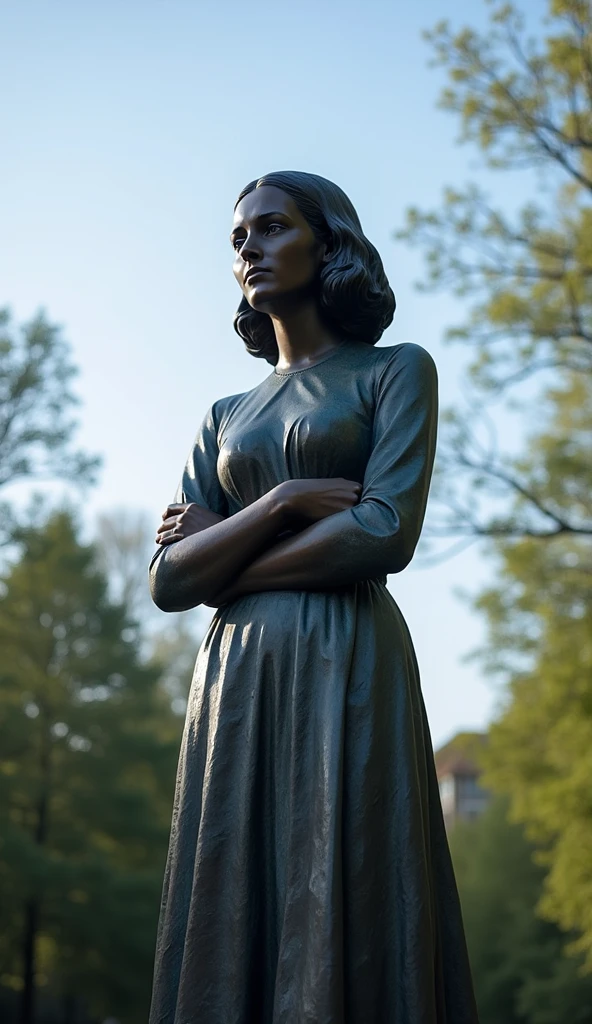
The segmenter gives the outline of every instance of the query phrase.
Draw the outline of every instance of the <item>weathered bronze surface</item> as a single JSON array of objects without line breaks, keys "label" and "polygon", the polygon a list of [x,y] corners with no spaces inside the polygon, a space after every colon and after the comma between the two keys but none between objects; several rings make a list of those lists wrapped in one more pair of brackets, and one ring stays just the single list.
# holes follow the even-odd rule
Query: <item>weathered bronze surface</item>
[{"label": "weathered bronze surface", "polygon": [[[203,419],[175,498],[181,509],[167,509],[151,569],[153,593],[163,608],[175,609],[203,601],[218,606],[197,657],[181,751],[158,937],[151,1024],[477,1024],[457,893],[443,823],[431,745],[413,647],[404,619],[385,584],[387,574],[401,571],[413,556],[423,521],[436,442],[437,378],[431,355],[414,343],[382,348],[348,335],[319,309],[318,273],[327,253],[335,253],[335,230],[322,239],[288,194],[268,184],[248,193],[238,207],[238,256],[248,268],[263,263],[267,270],[240,284],[251,308],[277,317],[275,351],[267,339],[264,356],[277,365],[254,390],[216,401]],[[340,508],[328,515],[306,489],[312,481],[345,481]],[[256,200],[284,210],[278,233],[258,226]],[[437,614],[426,593],[426,615]],[[218,564],[222,579],[212,584]]]}]

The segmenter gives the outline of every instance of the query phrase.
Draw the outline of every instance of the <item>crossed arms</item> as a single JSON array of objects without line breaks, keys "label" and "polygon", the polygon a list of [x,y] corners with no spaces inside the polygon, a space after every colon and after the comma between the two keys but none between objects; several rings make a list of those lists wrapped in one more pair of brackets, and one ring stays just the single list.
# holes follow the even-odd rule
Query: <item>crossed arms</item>
[{"label": "crossed arms", "polygon": [[411,560],[422,528],[435,450],[437,414],[437,378],[432,358],[418,346],[405,344],[403,356],[389,363],[376,403],[373,446],[362,485],[342,479],[292,480],[282,483],[239,512],[226,518],[194,502],[168,507],[159,530],[161,551],[151,561],[150,584],[153,600],[164,611],[181,611],[204,603],[216,607],[242,595],[267,590],[312,590],[329,589],[401,571]]}]

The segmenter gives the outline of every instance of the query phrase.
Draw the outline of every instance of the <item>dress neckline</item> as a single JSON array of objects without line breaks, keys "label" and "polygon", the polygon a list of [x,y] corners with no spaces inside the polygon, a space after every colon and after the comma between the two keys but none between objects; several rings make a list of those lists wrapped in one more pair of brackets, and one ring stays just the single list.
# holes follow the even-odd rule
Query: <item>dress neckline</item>
[{"label": "dress neckline", "polygon": [[289,376],[305,372],[316,367],[334,357],[348,342],[344,341],[339,344],[326,355],[320,359],[304,367],[292,370],[279,370],[275,367],[273,373],[278,376]]}]

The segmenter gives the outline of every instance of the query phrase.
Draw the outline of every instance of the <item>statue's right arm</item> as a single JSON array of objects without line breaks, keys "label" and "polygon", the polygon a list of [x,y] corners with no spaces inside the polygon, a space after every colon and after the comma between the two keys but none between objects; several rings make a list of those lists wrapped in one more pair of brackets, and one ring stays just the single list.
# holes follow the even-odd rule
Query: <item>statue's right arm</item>
[{"label": "statue's right arm", "polygon": [[[181,611],[206,603],[234,582],[249,565],[288,535],[299,531],[308,522],[316,522],[355,505],[359,499],[362,484],[342,478],[308,478],[284,480],[247,507],[226,518],[194,503],[177,507],[186,509],[180,518],[188,532],[177,538],[170,527],[175,517],[167,518],[159,529],[162,549],[154,554],[150,567],[150,586],[153,600],[163,611]],[[170,505],[167,511],[177,511]]]},{"label": "statue's right arm", "polygon": [[150,563],[149,580],[152,599],[161,610],[171,612],[183,611],[208,602],[237,578],[243,570],[282,538],[305,525],[349,507],[359,500],[360,484],[342,479],[284,480],[248,506],[231,515],[217,473],[218,446],[217,435],[221,403],[214,403],[204,418],[187,461],[174,501],[188,510],[189,531],[181,531],[182,538],[171,536],[166,524],[160,538],[161,542]]},{"label": "statue's right arm", "polygon": [[150,590],[153,601],[162,610],[168,612],[184,611],[206,602],[228,584],[251,562],[277,538],[287,525],[289,506],[279,485],[239,512],[196,533],[164,546],[153,559],[150,568]]}]

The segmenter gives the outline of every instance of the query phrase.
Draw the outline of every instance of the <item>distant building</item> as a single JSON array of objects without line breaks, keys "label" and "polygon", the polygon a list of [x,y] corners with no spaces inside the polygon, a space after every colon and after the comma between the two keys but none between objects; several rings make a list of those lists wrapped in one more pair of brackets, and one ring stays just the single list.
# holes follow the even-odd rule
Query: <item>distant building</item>
[{"label": "distant building", "polygon": [[479,764],[479,755],[485,745],[487,737],[480,733],[459,733],[435,753],[435,760],[442,807],[447,830],[452,827],[456,821],[474,819],[484,811],[490,800],[490,795],[479,783],[481,772]]}]

